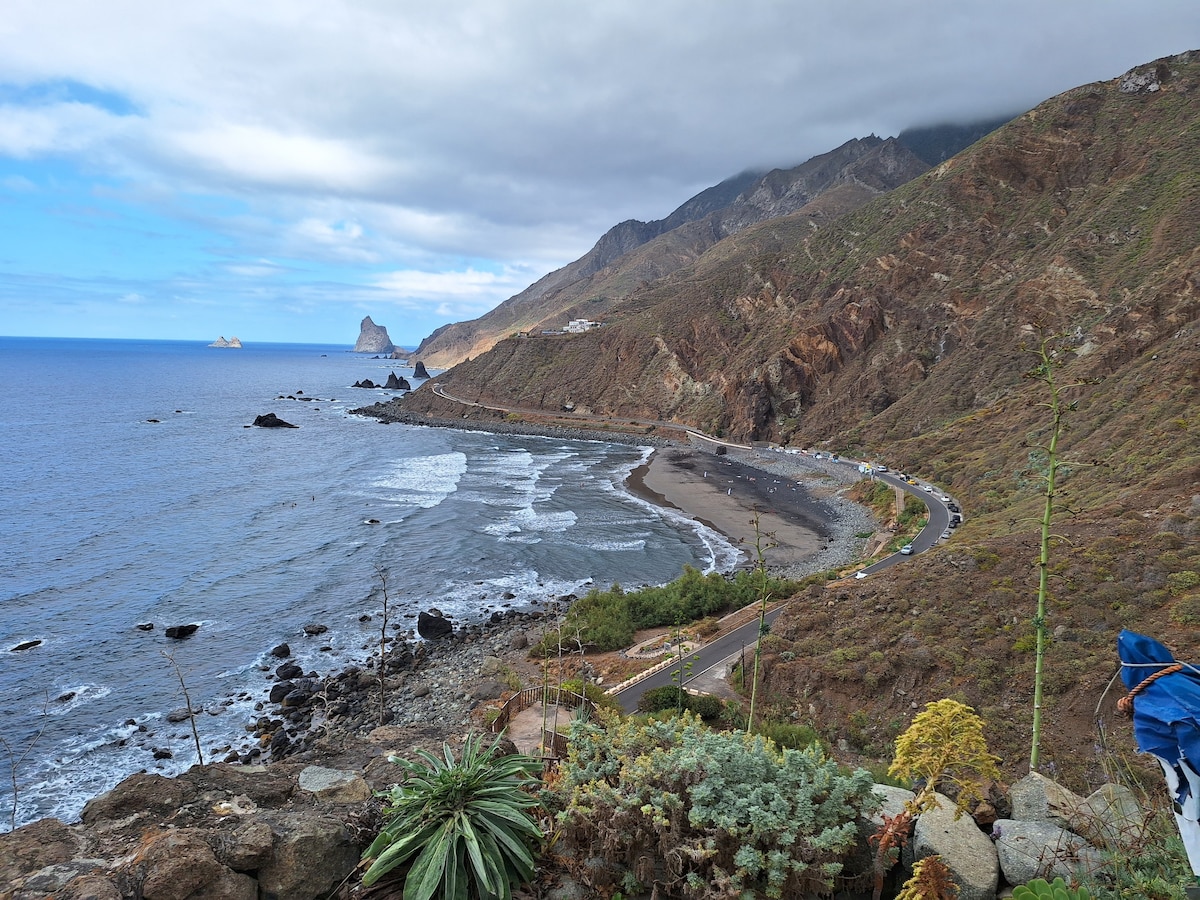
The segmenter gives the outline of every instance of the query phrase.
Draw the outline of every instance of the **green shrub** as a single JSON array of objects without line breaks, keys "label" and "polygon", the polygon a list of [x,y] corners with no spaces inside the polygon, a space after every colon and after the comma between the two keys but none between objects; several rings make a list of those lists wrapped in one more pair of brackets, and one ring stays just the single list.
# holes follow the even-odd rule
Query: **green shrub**
[{"label": "green shrub", "polygon": [[652,713],[666,710],[687,709],[688,694],[676,685],[665,685],[660,687],[650,689],[644,692],[638,701],[637,708],[639,712]]},{"label": "green shrub", "polygon": [[650,882],[666,877],[656,887],[672,896],[743,896],[792,897],[832,891],[833,879],[856,844],[856,819],[879,808],[869,773],[861,769],[846,777],[820,750],[778,750],[771,740],[742,732],[715,732],[690,714],[659,721],[612,720],[573,724],[569,757],[560,767],[564,809],[559,815],[562,839],[625,870],[636,860],[620,889],[630,893],[646,890]]},{"label": "green shrub", "polygon": [[720,719],[724,713],[724,704],[719,698],[709,695],[688,695],[686,708],[707,722]]},{"label": "green shrub", "polygon": [[539,760],[520,754],[496,757],[499,738],[486,748],[479,736],[468,736],[457,762],[449,745],[443,745],[443,759],[425,751],[417,751],[417,761],[390,757],[403,771],[404,781],[384,792],[386,824],[363,857],[374,861],[361,880],[366,887],[401,865],[409,864],[403,890],[405,900],[428,900],[436,894],[449,898],[483,897],[510,900],[512,888],[531,880],[543,833],[528,812],[538,801],[525,790],[539,782],[530,774],[542,765]]},{"label": "green shrub", "polygon": [[810,726],[791,722],[784,722],[768,720],[763,722],[756,726],[755,733],[760,734],[774,742],[779,747],[799,750],[814,747],[826,750],[825,743],[816,730]]}]

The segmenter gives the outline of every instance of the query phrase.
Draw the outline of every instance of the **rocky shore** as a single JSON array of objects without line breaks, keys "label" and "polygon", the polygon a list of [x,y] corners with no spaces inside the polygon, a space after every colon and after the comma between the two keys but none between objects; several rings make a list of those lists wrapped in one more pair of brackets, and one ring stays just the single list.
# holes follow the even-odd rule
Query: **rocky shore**
[{"label": "rocky shore", "polygon": [[[379,802],[371,797],[396,779],[388,754],[408,756],[417,748],[434,749],[486,727],[485,710],[507,690],[537,684],[541,671],[525,650],[575,598],[566,596],[540,608],[520,609],[517,597],[480,623],[444,623],[441,639],[423,640],[388,623],[385,652],[331,675],[300,669],[284,645],[277,647],[269,697],[246,727],[254,743],[174,778],[137,774],[85,807],[80,824],[41,820],[0,838],[0,900],[38,897],[167,900],[273,897],[303,900],[326,895],[353,871],[360,853],[378,826]],[[649,500],[679,508],[745,546],[753,544],[752,516],[786,550],[771,559],[771,568],[793,577],[849,561],[861,552],[863,533],[874,529],[868,513],[839,494],[852,479],[842,468],[824,467],[817,460],[735,450],[719,455],[662,438],[499,422],[418,420],[388,414],[383,420],[656,446],[649,464],[631,476],[630,487]],[[707,470],[720,471],[728,485],[704,477]]]}]

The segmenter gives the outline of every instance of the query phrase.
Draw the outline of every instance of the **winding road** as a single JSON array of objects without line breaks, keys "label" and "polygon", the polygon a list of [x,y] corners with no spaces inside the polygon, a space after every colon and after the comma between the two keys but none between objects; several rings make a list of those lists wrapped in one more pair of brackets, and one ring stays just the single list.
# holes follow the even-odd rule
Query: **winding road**
[{"label": "winding road", "polygon": [[[612,692],[626,712],[636,711],[638,701],[647,690],[677,683],[680,667],[684,668],[684,687],[701,678],[737,654],[752,650],[759,636],[758,617],[696,649],[682,660],[666,668],[651,670],[649,674]],[[938,543],[949,526],[953,500],[934,485],[917,481],[911,483],[894,473],[873,467],[869,476],[918,497],[928,510],[928,523],[911,542],[912,554],[894,553],[855,572],[855,578],[865,578],[922,553]],[[717,439],[688,426],[663,421],[595,416],[562,411],[553,413],[554,418],[613,425],[655,426],[683,431],[693,438],[717,445],[750,451],[752,447]],[[438,397],[468,406],[506,413],[546,416],[546,411],[511,407],[489,406],[449,395],[435,381],[430,388]],[[840,459],[832,462],[857,468],[864,464],[858,460]],[[767,612],[766,623],[771,624],[784,607],[780,606]]]}]

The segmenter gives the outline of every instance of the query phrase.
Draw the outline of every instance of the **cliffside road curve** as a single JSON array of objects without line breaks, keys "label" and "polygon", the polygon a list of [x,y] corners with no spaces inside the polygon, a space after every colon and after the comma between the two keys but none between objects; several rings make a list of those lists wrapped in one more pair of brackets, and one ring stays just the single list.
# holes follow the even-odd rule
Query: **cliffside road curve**
[{"label": "cliffside road curve", "polygon": [[[647,690],[676,683],[680,666],[684,668],[684,687],[734,655],[753,647],[758,638],[759,623],[756,619],[695,650],[675,665],[653,671],[639,680],[613,693],[627,713],[636,711],[638,701]],[[871,476],[920,499],[927,508],[928,516],[927,524],[911,542],[914,557],[934,546],[948,528],[950,520],[949,500],[941,500],[945,495],[931,484],[912,484],[893,473],[875,470]],[[694,438],[717,445],[750,451],[750,446],[725,441],[708,435],[693,428],[662,421],[604,417],[564,412],[558,412],[554,416],[588,423],[651,425],[681,430]],[[460,404],[499,412],[545,416],[547,411],[486,405],[456,397],[445,392],[440,383],[434,382],[430,389],[439,397]],[[856,577],[866,577],[904,561],[908,554],[894,553],[856,572]],[[768,626],[782,611],[782,606],[768,612],[766,619]],[[839,464],[857,467],[862,464],[859,460],[840,459]]]}]

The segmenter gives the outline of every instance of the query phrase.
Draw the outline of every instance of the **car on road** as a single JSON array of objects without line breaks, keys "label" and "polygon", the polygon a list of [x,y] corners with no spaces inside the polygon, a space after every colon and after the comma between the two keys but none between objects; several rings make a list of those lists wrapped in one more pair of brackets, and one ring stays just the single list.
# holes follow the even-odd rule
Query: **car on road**
[{"label": "car on road", "polygon": [[951,498],[943,493],[939,498],[941,502],[946,503],[951,503]]},{"label": "car on road", "polygon": [[865,571],[861,570],[856,572],[854,577],[857,579],[863,579],[868,577],[869,573]]},{"label": "car on road", "polygon": [[910,544],[906,544],[901,548],[899,552],[903,555],[909,555],[913,554],[914,550],[913,546]]},{"label": "car on road", "polygon": [[949,539],[951,536],[951,532],[948,528],[943,531],[941,537],[943,539]]},{"label": "car on road", "polygon": [[928,485],[923,485],[922,488],[923,491],[928,493],[932,493],[934,491],[933,490],[932,486]]}]

